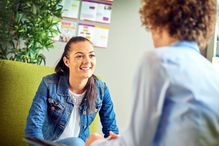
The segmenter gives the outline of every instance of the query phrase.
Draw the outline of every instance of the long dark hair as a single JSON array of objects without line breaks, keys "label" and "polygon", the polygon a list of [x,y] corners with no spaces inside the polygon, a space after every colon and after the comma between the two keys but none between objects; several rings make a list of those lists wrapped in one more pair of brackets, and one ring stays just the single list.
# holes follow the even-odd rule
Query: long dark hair
[{"label": "long dark hair", "polygon": [[[77,37],[72,37],[67,43],[64,49],[64,51],[61,58],[60,59],[55,68],[55,72],[58,74],[69,74],[69,69],[65,64],[63,60],[64,56],[65,57],[69,58],[69,54],[71,51],[70,46],[75,43],[87,41],[91,43],[91,44],[93,43],[89,40],[85,38],[80,36],[75,36]],[[96,103],[97,93],[95,81],[97,80],[97,77],[94,75],[92,75],[88,80],[88,81],[85,87],[86,92],[84,100],[83,100],[86,104],[88,108],[88,111],[91,112],[95,110],[96,108]]]}]

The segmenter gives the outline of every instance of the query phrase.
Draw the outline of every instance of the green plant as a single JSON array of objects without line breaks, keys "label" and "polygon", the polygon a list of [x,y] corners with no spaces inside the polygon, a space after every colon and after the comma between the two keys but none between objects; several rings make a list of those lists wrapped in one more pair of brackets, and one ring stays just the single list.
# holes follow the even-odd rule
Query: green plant
[{"label": "green plant", "polygon": [[50,48],[53,48],[53,37],[59,33],[58,30],[57,25],[60,20],[61,16],[62,10],[61,0],[1,0],[0,3],[0,59],[4,59],[13,60],[37,64],[45,63],[45,57],[42,53],[42,50]]}]

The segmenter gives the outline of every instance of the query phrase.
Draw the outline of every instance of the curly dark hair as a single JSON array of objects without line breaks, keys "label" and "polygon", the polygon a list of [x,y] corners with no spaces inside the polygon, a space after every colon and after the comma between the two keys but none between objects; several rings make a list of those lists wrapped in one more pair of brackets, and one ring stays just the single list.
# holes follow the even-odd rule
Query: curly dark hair
[{"label": "curly dark hair", "polygon": [[139,12],[140,12],[142,24],[148,29],[154,28],[167,27],[170,35],[179,39],[179,40],[183,40],[196,41],[201,49],[203,49],[206,47],[209,40],[213,34],[215,26],[216,20],[216,0],[142,0],[142,6]]}]

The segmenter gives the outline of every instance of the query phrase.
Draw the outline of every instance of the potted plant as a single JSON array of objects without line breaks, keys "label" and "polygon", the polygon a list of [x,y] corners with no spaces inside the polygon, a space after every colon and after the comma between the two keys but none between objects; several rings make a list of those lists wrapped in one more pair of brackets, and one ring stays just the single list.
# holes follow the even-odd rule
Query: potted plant
[{"label": "potted plant", "polygon": [[61,0],[1,0],[0,3],[0,59],[4,59],[20,61],[30,63],[36,64],[40,64],[45,63],[45,57],[42,53],[42,50],[50,48],[53,48],[53,37],[59,33],[57,25],[60,20],[61,16],[62,10]]}]

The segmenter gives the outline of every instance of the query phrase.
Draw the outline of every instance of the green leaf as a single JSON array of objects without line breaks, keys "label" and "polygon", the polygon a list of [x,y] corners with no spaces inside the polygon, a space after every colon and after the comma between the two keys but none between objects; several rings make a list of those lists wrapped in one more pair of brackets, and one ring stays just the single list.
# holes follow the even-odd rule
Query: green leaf
[{"label": "green leaf", "polygon": [[43,50],[49,48],[53,48],[53,37],[59,33],[58,24],[61,20],[62,6],[61,4],[62,0],[53,0],[49,1],[45,0],[24,0],[20,1],[16,0],[2,0],[0,3],[0,58],[8,59],[26,62],[30,63],[39,64],[43,63],[46,64],[44,55],[40,53]]}]

